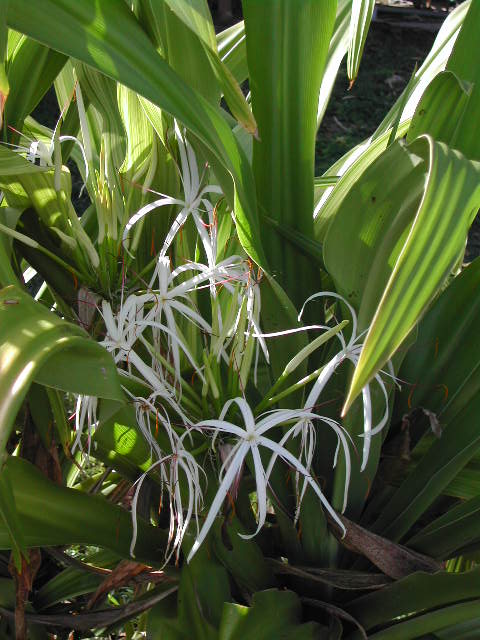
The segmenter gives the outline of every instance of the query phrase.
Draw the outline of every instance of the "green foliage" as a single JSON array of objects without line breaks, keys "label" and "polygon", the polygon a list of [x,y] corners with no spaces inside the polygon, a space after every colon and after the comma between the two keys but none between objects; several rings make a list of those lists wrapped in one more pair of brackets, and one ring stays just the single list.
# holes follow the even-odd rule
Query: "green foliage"
[{"label": "green foliage", "polygon": [[[122,626],[127,637],[217,640],[296,638],[457,638],[478,636],[479,471],[478,292],[480,261],[463,270],[462,259],[468,230],[480,205],[480,64],[474,52],[480,16],[480,0],[468,0],[448,16],[428,57],[372,137],[335,162],[324,175],[315,177],[315,139],[342,59],[346,56],[350,81],[356,79],[374,4],[369,0],[243,0],[244,21],[216,35],[206,0],[0,0],[0,104],[4,144],[0,145],[0,535],[0,636],[20,638],[24,621],[32,638],[56,629],[110,637]],[[53,131],[34,121],[30,113],[54,83],[61,116]],[[77,167],[90,205],[79,216],[66,159]],[[32,297],[25,284],[35,273],[41,285]]]}]

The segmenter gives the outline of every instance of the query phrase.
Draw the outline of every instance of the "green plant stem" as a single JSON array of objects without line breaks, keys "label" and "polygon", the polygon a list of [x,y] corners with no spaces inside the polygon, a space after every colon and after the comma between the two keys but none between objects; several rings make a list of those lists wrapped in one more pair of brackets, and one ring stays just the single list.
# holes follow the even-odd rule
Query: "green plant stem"
[{"label": "green plant stem", "polygon": [[[202,400],[200,396],[195,391],[187,381],[180,377],[179,381],[182,387],[182,389],[190,395],[192,399],[188,401],[193,409],[194,408],[196,412],[200,411]],[[160,361],[170,374],[175,375],[175,370],[167,360],[158,352],[154,348],[146,339],[142,337],[141,340],[144,345],[152,355]]]},{"label": "green plant stem", "polygon": [[[324,368],[324,365],[310,374],[276,395],[272,396],[270,391],[261,402],[257,406],[254,411],[254,414],[257,415],[280,400],[297,391],[313,380],[318,377]],[[280,386],[277,384],[272,387],[272,391]]]}]

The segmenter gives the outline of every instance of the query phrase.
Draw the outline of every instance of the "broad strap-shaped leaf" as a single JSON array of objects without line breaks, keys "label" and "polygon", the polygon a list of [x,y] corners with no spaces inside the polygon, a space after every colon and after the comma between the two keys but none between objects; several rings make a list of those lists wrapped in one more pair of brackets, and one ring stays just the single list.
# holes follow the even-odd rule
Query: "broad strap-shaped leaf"
[{"label": "broad strap-shaped leaf", "polygon": [[480,344],[477,338],[477,328],[480,322],[480,299],[478,292],[480,285],[480,259],[477,259],[456,278],[434,303],[419,325],[415,346],[406,356],[398,375],[409,384],[397,398],[394,418],[397,422],[405,414],[417,407],[423,407],[435,413],[441,423],[451,422],[464,407],[480,393]]},{"label": "broad strap-shaped leaf", "polygon": [[375,0],[353,0],[352,5],[349,40],[347,67],[348,78],[352,84],[356,80],[365,43],[373,13],[375,4]]},{"label": "broad strap-shaped leaf", "polygon": [[47,167],[42,167],[26,160],[25,158],[2,145],[0,145],[0,176],[9,176],[13,177],[44,172],[50,169]]},{"label": "broad strap-shaped leaf", "polygon": [[166,3],[175,14],[188,28],[194,34],[199,38],[226,102],[232,114],[245,129],[251,134],[257,134],[257,127],[254,117],[237,81],[227,66],[223,62],[219,56],[210,10],[206,0],[165,0]]},{"label": "broad strap-shaped leaf", "polygon": [[187,85],[158,54],[148,37],[139,26],[124,0],[110,0],[106,3],[95,0],[84,0],[80,3],[73,0],[40,0],[33,4],[27,0],[21,0],[11,3],[1,0],[0,7],[7,12],[7,22],[10,27],[26,34],[57,50],[80,60],[122,83],[150,100],[180,120],[203,141],[232,175],[236,189],[234,206],[239,237],[248,254],[259,264],[263,266],[267,264],[260,242],[256,206],[255,188],[251,171],[244,154],[220,112]]},{"label": "broad strap-shaped leaf", "polygon": [[140,473],[147,471],[152,463],[152,454],[147,443],[137,427],[134,407],[127,405],[122,405],[116,402],[108,401],[102,401],[100,409],[99,424],[92,438],[92,443],[96,458],[117,470],[125,477],[133,481],[137,479]]},{"label": "broad strap-shaped leaf", "polygon": [[[387,283],[413,220],[424,190],[425,166],[421,158],[399,143],[392,144],[386,149],[386,133],[369,146],[341,179],[327,203],[320,213],[324,226],[330,220],[325,246],[325,258],[328,271],[334,279],[337,288],[358,310],[362,302],[360,331],[367,328],[376,310],[381,294]],[[470,95],[455,75],[449,72],[443,72],[434,79],[423,96],[414,115],[408,133],[407,141],[412,141],[421,134],[428,133],[437,140],[449,143],[455,133],[457,123],[464,111]],[[348,253],[349,261],[343,259],[344,251]],[[355,231],[348,234],[344,233],[347,228]]]},{"label": "broad strap-shaped leaf", "polygon": [[[369,636],[370,640],[415,640],[422,637],[427,637],[431,634],[438,631],[445,631],[449,626],[453,627],[458,624],[460,628],[470,621],[473,625],[469,628],[476,634],[470,637],[478,636],[480,629],[480,624],[478,621],[478,611],[480,604],[480,599],[476,599],[461,603],[436,609],[427,613],[404,620],[398,621],[394,625],[380,631]],[[455,632],[447,637],[451,638],[461,638]]]},{"label": "broad strap-shaped leaf", "polygon": [[0,287],[11,285],[19,285],[19,280],[12,267],[11,260],[11,252],[9,244],[9,240],[4,234],[0,234]]},{"label": "broad strap-shaped leaf", "polygon": [[[224,602],[231,600],[229,577],[227,571],[211,554],[206,546],[201,548],[195,557],[188,565],[184,565],[181,571],[179,589],[175,602],[173,598],[165,603],[160,603],[149,612],[147,623],[147,634],[153,640],[169,640],[186,637],[186,629],[191,637],[207,640],[218,640],[218,635],[216,631],[220,623]],[[184,539],[184,546],[193,541],[191,537]]]},{"label": "broad strap-shaped leaf", "polygon": [[[12,257],[12,239],[5,233],[0,232],[0,288],[10,285],[20,285],[18,276],[15,272],[12,265],[16,262]],[[0,225],[4,228],[11,229],[15,227],[22,210],[16,209],[12,209],[8,207],[2,207],[0,210]],[[1,157],[0,162],[1,165]]]},{"label": "broad strap-shaped leaf", "polygon": [[[335,18],[336,1],[288,0],[246,0],[243,4],[247,41],[247,53],[253,111],[259,130],[259,139],[253,142],[253,164],[260,211],[279,222],[311,238],[313,231],[312,217],[315,141],[319,92]],[[315,289],[316,279],[308,260],[299,256],[293,247],[285,245],[284,239],[267,231],[263,235],[264,247],[267,252],[272,275],[277,279],[298,308]]]},{"label": "broad strap-shaped leaf", "polygon": [[0,394],[2,401],[0,408],[0,451],[3,451],[8,440],[14,420],[30,384],[34,378],[46,384],[68,391],[90,395],[103,396],[121,401],[123,397],[113,360],[106,350],[88,337],[83,329],[60,319],[56,314],[50,312],[19,288],[13,285],[0,290],[0,365],[2,374],[0,380]]},{"label": "broad strap-shaped leaf", "polygon": [[0,472],[0,519],[1,525],[7,530],[9,537],[15,566],[18,572],[21,572],[22,564],[22,556],[26,556],[27,549],[21,525],[16,510],[14,496],[11,481],[7,474]]},{"label": "broad strap-shaped leaf", "polygon": [[[56,184],[56,178],[54,170],[51,166],[48,171],[35,171],[28,166],[35,168],[34,164],[27,161],[9,148],[1,147],[0,156],[7,165],[9,158],[13,161],[11,167],[6,166],[4,174],[0,168],[0,186],[4,192],[5,198],[9,205],[21,209],[25,209],[32,206],[45,226],[49,228],[57,241],[60,240],[61,253],[65,256],[72,255],[78,269],[82,269],[88,274],[92,267],[98,267],[99,258],[90,238],[82,226],[70,200],[71,190],[71,182],[70,171],[63,166],[60,173],[59,188]],[[18,167],[18,173],[13,173],[13,167]]]},{"label": "broad strap-shaped leaf", "polygon": [[[24,538],[26,547],[51,546],[82,544],[104,547],[128,559],[132,532],[131,516],[128,512],[100,497],[86,494],[80,491],[59,486],[45,477],[37,468],[22,458],[9,457],[1,472],[11,484],[17,515]],[[166,541],[166,536],[161,529],[150,526],[138,517],[138,535],[135,549],[137,558],[152,563],[162,561]],[[8,550],[12,546],[8,529],[0,522],[0,548]]]},{"label": "broad strap-shaped leaf", "polygon": [[[238,534],[245,534],[245,529],[237,517],[233,516],[223,527],[218,519],[212,527],[211,542],[211,547],[215,556],[225,567],[236,583],[242,588],[252,592],[268,588],[275,584],[275,578],[263,555],[261,550],[255,540],[245,540]],[[224,545],[228,539],[228,547]]]},{"label": "broad strap-shaped leaf", "polygon": [[420,138],[409,146],[410,152],[422,158],[429,169],[423,197],[413,223],[372,320],[344,407],[345,412],[364,386],[395,352],[408,334],[457,261],[464,245],[468,229],[480,204],[480,164],[470,161],[459,153],[448,148],[445,144],[436,142],[427,136]]},{"label": "broad strap-shaped leaf", "polygon": [[4,13],[0,18],[0,129],[3,125],[3,113],[6,101],[9,94],[9,84],[6,69],[6,63],[8,48],[8,28],[6,22],[6,17]]},{"label": "broad strap-shaped leaf", "polygon": [[217,46],[219,55],[222,61],[227,67],[239,84],[243,82],[248,78],[248,69],[246,49],[245,22],[241,21],[217,34]]},{"label": "broad strap-shaped leaf", "polygon": [[396,120],[401,123],[410,119],[413,115],[421,98],[429,84],[437,74],[444,70],[469,9],[472,0],[466,0],[450,13],[443,24],[428,55],[420,67],[414,74],[413,80],[409,83],[380,124],[372,137],[373,141],[384,134]]},{"label": "broad strap-shaped leaf", "polygon": [[[68,215],[66,211],[66,204],[55,189],[54,178],[54,172],[52,167],[38,167],[17,154],[10,148],[0,147],[0,156],[2,163],[0,170],[0,187],[4,191],[5,197],[10,206],[21,208],[26,208],[33,205],[42,221],[49,227],[53,227],[66,234],[69,230]],[[71,189],[71,181],[69,171],[65,168],[61,173],[61,189],[70,195]],[[17,167],[19,172],[14,173]]]},{"label": "broad strap-shaped leaf", "polygon": [[189,28],[194,33],[203,41],[206,46],[215,51],[217,46],[214,28],[210,11],[206,0],[163,0],[170,8]]},{"label": "broad strap-shaped leaf", "polygon": [[[371,306],[374,311],[380,295],[390,276],[401,247],[398,238],[400,234],[404,235],[412,221],[423,191],[425,171],[421,158],[410,152],[398,141],[381,154],[350,187],[329,227],[324,244],[324,256],[326,267],[335,282],[336,289],[358,310],[364,301],[371,270],[376,267],[377,300]],[[362,325],[358,330],[363,331],[366,327]],[[390,178],[385,187],[386,176]],[[393,258],[389,255],[396,249]],[[343,259],[345,254],[349,256],[348,260]]]},{"label": "broad strap-shaped leaf", "polygon": [[[67,599],[94,592],[106,577],[100,573],[86,572],[74,566],[69,566],[62,571],[51,578],[36,591],[34,599],[34,605],[36,610],[46,609]],[[99,567],[107,569],[114,569],[120,559],[118,555],[105,549],[100,549],[87,553],[84,562]]]},{"label": "broad strap-shaped leaf", "polygon": [[480,3],[474,0],[470,6],[448,62],[447,69],[455,74],[465,82],[472,84],[471,97],[464,113],[462,120],[459,124],[454,146],[472,160],[480,160],[480,128],[478,116],[480,108],[480,66],[477,55],[471,55],[469,51],[476,51],[478,44],[478,29],[480,22]]},{"label": "broad strap-shaped leaf", "polygon": [[117,100],[121,118],[123,122],[126,136],[126,151],[124,161],[120,171],[125,174],[128,180],[138,183],[147,171],[151,160],[151,152],[153,141],[154,130],[143,109],[136,93],[120,84],[117,87]]},{"label": "broad strap-shaped leaf", "polygon": [[[315,203],[315,235],[318,241],[323,241],[329,221],[339,209],[340,204],[348,191],[366,169],[392,141],[390,137],[392,128],[397,123],[396,139],[403,136],[408,129],[410,122],[427,87],[433,78],[444,69],[468,11],[470,0],[468,0],[457,7],[446,19],[428,56],[370,139],[351,150],[331,167],[326,173],[341,176],[337,187],[327,189]],[[329,61],[324,78],[324,83],[328,79]],[[331,47],[335,40],[334,34]]]},{"label": "broad strap-shaped leaf", "polygon": [[457,75],[448,70],[439,73],[431,82],[425,91],[413,116],[407,136],[407,143],[412,142],[418,137],[424,134],[430,134],[435,140],[451,144],[454,148],[458,148],[456,141],[468,104],[471,98],[471,86],[467,83],[462,83]]},{"label": "broad strap-shaped leaf", "polygon": [[147,14],[142,21],[142,26],[148,31],[152,30],[149,24],[153,19],[155,32],[159,35],[161,42],[160,48],[162,55],[173,70],[180,76],[187,85],[199,93],[216,109],[220,103],[221,91],[207,54],[207,42],[211,48],[216,44],[211,16],[205,0],[188,0],[184,2],[177,2],[173,0],[142,0],[142,6],[147,9]]},{"label": "broad strap-shaped leaf", "polygon": [[454,421],[441,425],[444,427],[440,438],[436,438],[417,465],[411,471],[384,507],[375,524],[375,531],[394,540],[401,540],[420,517],[435,501],[458,473],[480,449],[480,435],[478,429],[477,417],[480,406],[480,393],[455,416]]},{"label": "broad strap-shaped leaf", "polygon": [[[408,613],[417,614],[466,600],[478,599],[480,595],[479,568],[468,572],[459,574],[451,574],[444,572],[433,574],[418,573],[407,577],[385,588],[358,598],[348,605],[347,609],[362,625],[367,631],[382,625],[386,625]],[[392,637],[401,640],[407,636],[393,635]],[[409,636],[417,639],[420,635]],[[369,634],[369,638],[376,637]]]},{"label": "broad strap-shaped leaf", "polygon": [[466,502],[461,503],[428,525],[408,541],[408,546],[418,551],[440,559],[447,559],[460,555],[462,548],[467,547],[480,541],[480,495]]},{"label": "broad strap-shaped leaf", "polygon": [[[364,141],[352,149],[330,167],[326,174],[322,178],[332,175],[338,176],[335,184],[324,189],[315,191],[314,214],[314,234],[317,241],[324,242],[326,234],[333,219],[341,209],[342,202],[350,191],[357,183],[362,175],[385,150],[391,143],[389,129],[375,140],[369,139]],[[397,130],[397,138],[403,136],[408,130],[410,121],[400,124]]]},{"label": "broad strap-shaped leaf", "polygon": [[312,640],[319,637],[320,629],[318,623],[312,622],[301,624],[301,604],[297,595],[292,591],[280,591],[275,588],[254,593],[251,608],[232,603],[225,603],[219,633],[218,640],[242,640],[248,638],[255,638],[259,640],[269,640],[275,638],[290,637],[300,640]]},{"label": "broad strap-shaped leaf", "polygon": [[117,174],[112,175],[112,166],[118,173],[125,158],[127,133],[122,120],[117,99],[117,83],[110,78],[83,64],[76,62],[74,66],[75,75],[81,87],[82,93],[86,100],[91,103],[100,117],[102,124],[101,142],[104,146],[104,153],[106,157],[106,166],[107,176],[112,189],[115,183],[117,189],[121,188]]},{"label": "broad strap-shaped leaf", "polygon": [[330,42],[325,69],[320,89],[319,100],[317,114],[317,127],[319,127],[326,111],[329,99],[334,86],[341,63],[348,50],[349,44],[349,33],[351,17],[352,4],[352,0],[339,0],[337,8],[337,14],[333,33]]},{"label": "broad strap-shaped leaf", "polygon": [[12,126],[18,130],[22,130],[25,117],[29,115],[37,105],[48,90],[67,60],[67,57],[40,44],[28,38],[22,37],[16,45],[8,62],[8,77],[10,88],[8,99],[5,106],[4,118],[5,124],[4,139],[11,138],[11,131],[7,137],[7,125]]}]

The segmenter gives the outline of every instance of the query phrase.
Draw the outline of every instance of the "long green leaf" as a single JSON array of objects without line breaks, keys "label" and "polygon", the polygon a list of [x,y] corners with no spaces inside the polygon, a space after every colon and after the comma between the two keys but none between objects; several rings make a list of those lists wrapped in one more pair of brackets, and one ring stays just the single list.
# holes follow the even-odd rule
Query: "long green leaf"
[{"label": "long green leaf", "polygon": [[394,584],[376,592],[365,595],[353,601],[346,609],[368,630],[388,623],[408,613],[412,615],[465,600],[477,598],[480,596],[479,568],[462,574],[450,574],[443,572],[433,574],[417,573],[398,581]]},{"label": "long green leaf", "polygon": [[27,550],[21,525],[16,511],[13,491],[10,479],[8,475],[0,471],[0,510],[1,522],[3,526],[8,532],[10,542],[15,566],[18,572],[21,573],[22,565],[22,556],[26,557]]},{"label": "long green leaf", "polygon": [[466,0],[450,13],[444,22],[426,59],[414,75],[413,81],[408,84],[377,129],[372,138],[376,139],[387,131],[396,120],[403,122],[411,118],[417,107],[418,103],[427,87],[437,74],[444,70],[470,6],[472,0]]},{"label": "long green leaf", "polygon": [[480,540],[480,495],[470,500],[457,506],[438,518],[408,541],[408,545],[418,551],[440,559],[446,559],[454,557],[460,549]]},{"label": "long green leaf", "polygon": [[240,87],[234,76],[219,56],[211,15],[206,0],[164,0],[169,7],[200,40],[207,56],[227,104],[233,115],[244,128],[251,134],[257,134],[257,126],[250,108],[244,97]]},{"label": "long green leaf", "polygon": [[[83,329],[62,320],[35,301],[26,293],[17,287],[10,286],[0,290],[0,366],[2,374],[0,380],[0,394],[2,401],[0,408],[0,450],[3,451],[8,440],[15,417],[31,382],[35,378],[49,385],[74,392],[108,397],[122,401],[123,397],[112,357],[101,346],[90,339]],[[73,355],[78,356],[73,367],[70,359]]]},{"label": "long green leaf", "polygon": [[435,440],[422,459],[406,478],[383,509],[375,525],[375,531],[399,541],[410,529],[417,520],[433,503],[457,474],[478,451],[480,447],[480,438],[476,419],[480,406],[480,395],[477,395],[455,418],[455,424],[446,424],[441,437]]},{"label": "long green leaf", "polygon": [[455,147],[470,158],[474,160],[480,160],[480,126],[477,118],[480,107],[480,67],[476,56],[469,55],[469,51],[476,50],[478,38],[478,26],[480,22],[480,3],[474,0],[469,7],[463,26],[455,43],[454,48],[447,65],[447,69],[453,72],[464,81],[472,84],[472,94],[459,126],[455,140]]},{"label": "long green leaf", "polygon": [[[36,610],[43,610],[68,599],[78,596],[94,592],[106,577],[100,573],[83,571],[71,565],[56,575],[47,582],[35,593],[34,604]],[[113,569],[120,559],[118,555],[103,549],[89,554],[84,561],[88,564],[102,568]]]},{"label": "long green leaf", "polygon": [[240,83],[244,82],[248,77],[248,69],[246,49],[245,27],[243,20],[228,28],[217,34],[217,46],[221,61],[225,64],[236,80]]},{"label": "long green leaf", "polygon": [[[424,177],[425,168],[421,163],[421,158],[399,144],[390,144],[389,148],[382,147],[386,141],[385,134],[372,143],[341,180],[320,215],[325,216],[327,220],[332,216],[325,244],[325,258],[328,270],[335,280],[338,289],[358,309],[362,301],[361,330],[367,328],[377,307],[380,295],[386,284],[401,250],[424,189]],[[412,141],[418,136],[427,132],[437,140],[449,143],[455,132],[456,123],[464,111],[469,95],[453,73],[446,72],[439,75],[430,85],[421,100],[408,131],[408,141]],[[341,258],[345,250],[350,258],[347,262]],[[355,229],[355,233],[345,234],[345,228]],[[368,280],[370,289],[364,291]]]},{"label": "long green leaf", "polygon": [[[423,637],[427,634],[461,622],[478,619],[478,613],[480,605],[480,600],[477,599],[472,601],[445,607],[410,620],[402,622],[370,636],[370,640],[413,640],[417,638]],[[480,622],[477,622],[476,628],[477,636],[480,629]]]},{"label": "long green leaf", "polygon": [[[361,304],[365,305],[365,291],[372,269],[377,264],[377,295],[380,295],[391,273],[400,250],[398,238],[401,232],[405,235],[408,225],[412,220],[423,190],[425,169],[419,157],[410,153],[398,142],[388,148],[363,174],[351,187],[329,227],[324,244],[324,256],[326,267],[334,280],[337,289],[355,308],[360,309]],[[388,186],[384,187],[387,174],[389,178]],[[344,260],[344,252],[350,257]],[[384,282],[379,281],[382,273]]]},{"label": "long green leaf", "polygon": [[[15,48],[14,53],[8,63],[8,77],[10,88],[8,99],[6,103],[4,115],[5,125],[14,126],[17,130],[22,130],[24,120],[38,104],[68,59],[63,55],[27,38],[22,38]],[[4,139],[8,138],[4,130]]]},{"label": "long green leaf", "polygon": [[363,51],[375,4],[375,0],[353,0],[350,27],[350,39],[348,51],[347,73],[352,85],[357,76]]},{"label": "long green leaf", "polygon": [[[309,237],[313,235],[313,222],[312,218],[315,138],[319,92],[335,18],[336,2],[329,0],[318,2],[310,0],[298,0],[294,3],[287,0],[247,0],[243,3],[247,41],[247,50],[253,111],[259,130],[259,139],[253,142],[253,164],[260,208],[271,218]],[[308,260],[299,257],[293,246],[285,246],[283,239],[275,234],[264,233],[264,245],[269,257],[271,271],[296,305],[300,306],[317,285]]]},{"label": "long green leaf", "polygon": [[385,289],[369,329],[345,404],[344,411],[348,409],[362,388],[393,354],[408,334],[457,261],[464,245],[468,229],[480,204],[480,164],[468,160],[442,143],[437,143],[428,137],[422,137],[409,146],[411,153],[422,157],[428,166],[428,176],[422,200],[408,236]]},{"label": "long green leaf", "polygon": [[[59,486],[49,480],[35,467],[21,458],[9,457],[1,472],[6,475],[12,486],[17,514],[27,547],[52,546],[82,544],[104,547],[128,559],[132,532],[131,516],[128,512],[100,497],[88,495],[80,491]],[[138,559],[153,563],[162,560],[166,542],[166,536],[162,530],[153,527],[138,518],[138,535],[135,550]],[[0,524],[0,549],[10,549],[12,545],[8,529]]]},{"label": "long green leaf", "polygon": [[330,42],[325,69],[320,89],[318,109],[317,112],[317,127],[319,127],[325,113],[337,76],[342,61],[348,50],[349,42],[349,31],[351,16],[352,0],[339,0],[337,8],[337,14],[333,33]]},{"label": "long green leaf", "polygon": [[[357,145],[329,168],[326,175],[337,175],[336,184],[331,187],[317,193],[315,200],[314,217],[314,233],[317,241],[323,242],[330,225],[335,217],[341,209],[343,201],[352,188],[356,185],[363,174],[384,151],[390,144],[390,131],[388,130],[375,140],[369,139]],[[397,130],[397,137],[403,136],[408,130],[410,121],[400,124]]]},{"label": "long green leaf", "polygon": [[477,259],[457,277],[453,281],[441,295],[420,323],[415,347],[407,354],[399,375],[410,384],[397,399],[394,419],[397,421],[414,407],[424,407],[434,412],[442,424],[452,421],[457,415],[480,391],[480,345],[477,339],[476,330],[480,321],[480,298],[477,293],[480,283],[480,259]]},{"label": "long green leaf", "polygon": [[301,605],[297,595],[292,591],[279,591],[275,589],[258,592],[254,595],[251,608],[232,603],[225,603],[219,634],[219,640],[242,640],[248,638],[255,638],[259,640],[269,640],[275,638],[292,637],[298,640],[312,640],[319,637],[320,628],[318,624],[313,622],[301,624]]}]

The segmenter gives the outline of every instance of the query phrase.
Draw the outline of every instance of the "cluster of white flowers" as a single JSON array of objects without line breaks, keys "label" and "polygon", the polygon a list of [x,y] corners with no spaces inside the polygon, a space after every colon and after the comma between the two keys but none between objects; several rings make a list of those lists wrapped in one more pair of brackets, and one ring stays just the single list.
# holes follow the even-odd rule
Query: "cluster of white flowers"
[{"label": "cluster of white flowers", "polygon": [[[182,399],[182,365],[187,362],[203,385],[211,383],[205,363],[200,362],[180,329],[190,325],[195,326],[217,361],[231,362],[230,347],[241,334],[245,345],[254,343],[263,353],[268,363],[267,338],[299,330],[263,334],[260,328],[260,287],[251,274],[248,262],[240,256],[233,255],[217,263],[217,240],[214,210],[206,195],[222,193],[216,185],[203,186],[194,152],[177,126],[176,131],[181,163],[184,200],[162,195],[160,199],[142,208],[126,225],[123,241],[127,241],[129,231],[137,221],[158,207],[174,205],[182,208],[167,235],[152,276],[145,291],[129,295],[115,311],[109,302],[103,300],[101,310],[107,334],[102,344],[113,356],[123,375],[141,379],[149,392],[146,397],[134,397],[138,427],[151,448],[153,464],[137,481],[132,505],[133,533],[131,552],[133,556],[137,532],[136,507],[141,486],[149,473],[157,471],[163,492],[168,495],[170,514],[170,533],[166,561],[180,552],[182,541],[193,517],[196,523],[197,536],[188,556],[189,561],[203,542],[231,489],[238,482],[247,456],[252,456],[258,505],[258,526],[254,536],[265,523],[269,482],[274,464],[280,459],[295,472],[297,487],[297,518],[306,489],[310,485],[324,507],[343,531],[343,523],[325,497],[312,471],[317,423],[323,423],[333,430],[339,440],[333,465],[342,449],[345,461],[344,510],[347,502],[351,470],[349,436],[342,426],[333,419],[319,415],[314,409],[325,386],[339,365],[347,359],[356,364],[362,347],[357,334],[357,321],[353,308],[335,293],[321,293],[310,297],[306,303],[323,296],[338,298],[348,307],[352,317],[351,335],[347,343],[341,331],[336,333],[342,348],[318,373],[303,407],[291,410],[271,410],[256,417],[244,396],[227,399],[217,419],[196,420]],[[188,446],[193,434],[202,434],[213,443],[219,434],[225,441],[218,489],[201,527],[197,518],[203,506],[202,479],[206,476]],[[189,262],[173,269],[167,253],[188,215],[193,217],[208,263]],[[371,438],[385,426],[388,415],[388,394],[382,378],[377,374],[376,380],[385,397],[385,414],[376,426],[372,426],[372,403],[369,385],[363,389],[364,423],[363,471],[368,460]],[[86,420],[90,426],[96,421],[94,403],[80,397],[77,408],[77,444]],[[210,291],[215,332],[196,307],[195,296],[201,288]],[[169,449],[162,450],[153,434],[151,420],[166,433]],[[285,447],[291,438],[299,438],[298,456]],[[270,431],[283,424],[282,438],[267,437]],[[227,420],[235,411],[242,416],[243,425]],[[227,291],[221,295],[230,302],[218,304],[218,288]],[[260,448],[270,454],[268,465],[262,462]],[[181,427],[171,424],[172,411],[181,421]],[[188,493],[181,494],[179,479],[180,475]],[[239,376],[241,364],[237,363]]]}]

